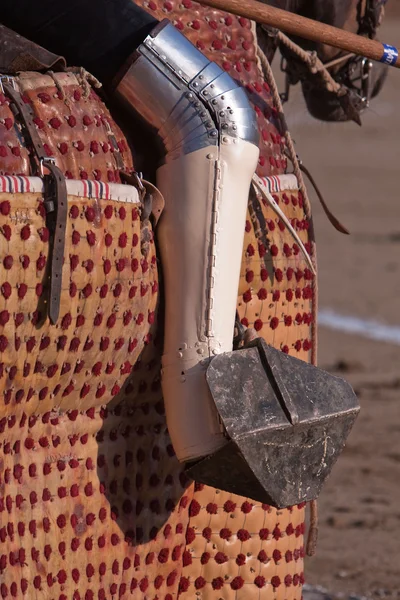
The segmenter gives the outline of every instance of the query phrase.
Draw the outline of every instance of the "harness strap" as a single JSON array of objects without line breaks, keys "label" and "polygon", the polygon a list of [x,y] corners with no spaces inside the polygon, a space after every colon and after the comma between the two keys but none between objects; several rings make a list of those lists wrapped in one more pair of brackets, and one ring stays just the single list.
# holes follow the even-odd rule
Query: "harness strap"
[{"label": "harness strap", "polygon": [[[43,145],[35,127],[32,116],[26,104],[22,100],[19,93],[10,83],[8,78],[3,84],[4,91],[12,101],[14,108],[13,112],[19,115],[21,119],[30,143],[35,153],[38,163],[34,162],[33,167],[38,174],[40,163],[48,158],[44,149]],[[35,158],[33,155],[31,160]]]},{"label": "harness strap", "polygon": [[164,209],[165,203],[164,197],[160,190],[154,185],[148,181],[142,178],[141,174],[135,172],[131,173],[127,173],[124,171],[120,171],[120,176],[122,181],[136,188],[138,192],[142,207],[141,220],[143,221],[152,216],[153,226],[155,228]]},{"label": "harness strap", "polygon": [[[339,232],[348,235],[351,233],[335,216],[329,208],[316,182],[308,169],[304,165],[300,159],[298,159],[299,166],[301,171],[306,175],[314,189],[314,190],[329,221],[334,228]],[[291,161],[291,157],[286,153],[287,158]]]},{"label": "harness strap", "polygon": [[[46,154],[43,145],[33,122],[31,114],[27,106],[22,100],[18,92],[8,83],[3,83],[3,89],[11,100],[15,113],[19,115],[26,134],[26,137],[34,152],[38,163],[35,163],[33,154],[31,156],[33,167],[37,174],[43,177],[44,183],[44,203],[47,215],[51,217],[46,220],[51,235],[50,248],[50,256],[51,264],[49,278],[49,303],[48,312],[51,324],[55,324],[59,315],[62,284],[62,270],[64,258],[65,239],[67,219],[67,209],[68,203],[66,181],[61,171]],[[48,170],[49,174],[43,175],[44,167]]]},{"label": "harness strap", "polygon": [[48,214],[52,212],[54,213],[49,223],[49,229],[52,235],[51,260],[51,267],[49,283],[49,307],[48,312],[51,324],[55,324],[59,316],[62,287],[62,272],[64,257],[68,204],[66,182],[65,178],[59,168],[53,163],[47,161],[46,166],[50,174],[44,176],[46,205],[46,211]]}]

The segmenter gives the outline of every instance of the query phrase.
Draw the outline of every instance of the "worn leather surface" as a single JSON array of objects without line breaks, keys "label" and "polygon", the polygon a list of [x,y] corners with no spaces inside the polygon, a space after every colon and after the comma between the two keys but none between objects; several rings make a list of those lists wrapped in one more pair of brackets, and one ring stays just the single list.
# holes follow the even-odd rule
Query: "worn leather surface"
[{"label": "worn leather surface", "polygon": [[50,69],[62,70],[67,65],[64,59],[27,40],[5,26],[0,24],[0,38],[2,42],[0,53],[0,73],[13,75],[20,71],[38,71]]},{"label": "worn leather surface", "polygon": [[[12,269],[2,268],[1,283],[9,282],[13,296],[1,299],[10,316],[6,324],[0,325],[7,346],[2,348],[3,369],[0,384],[2,402],[0,500],[0,592],[3,597],[64,600],[126,598],[174,600],[180,598],[259,600],[274,598],[300,600],[303,577],[304,506],[281,511],[188,482],[174,456],[167,433],[160,386],[161,327],[155,322],[139,324],[132,318],[119,334],[125,340],[140,331],[143,347],[130,376],[119,371],[117,387],[105,396],[104,403],[114,396],[107,409],[98,407],[89,369],[110,359],[96,343],[111,335],[105,320],[94,326],[99,299],[99,278],[109,288],[104,301],[105,313],[118,306],[118,314],[141,312],[142,303],[156,302],[156,264],[150,261],[146,270],[139,266],[136,296],[114,295],[120,276],[125,287],[136,276],[132,271],[104,273],[105,206],[100,213],[100,228],[86,216],[86,208],[97,208],[90,203],[78,205],[78,216],[69,220],[70,235],[75,226],[80,236],[77,248],[69,235],[65,256],[78,255],[78,267],[72,272],[66,259],[65,282],[75,282],[80,289],[96,280],[88,297],[64,295],[62,315],[80,306],[86,318],[80,328],[72,321],[65,333],[31,324],[37,302],[33,288],[21,301],[17,291],[28,276],[31,287],[41,275],[23,268],[25,254],[32,262],[47,251],[38,238],[39,216],[35,214],[30,240],[22,242],[16,211],[0,217],[11,229],[12,240],[0,235],[4,255],[13,255]],[[312,292],[304,261],[268,206],[260,206],[266,225],[261,233],[248,215],[238,307],[243,323],[254,326],[267,341],[306,360],[310,355]],[[127,170],[132,167],[124,138],[93,91],[85,98],[86,85],[62,85],[62,95],[55,82],[28,77],[24,84],[26,99],[37,113],[38,130],[66,176],[87,179],[118,179],[117,163],[108,143],[108,120]],[[151,2],[145,7],[160,17],[169,16],[199,47],[245,84],[255,103],[262,137],[259,175],[280,174],[286,169],[282,137],[268,90],[256,66],[254,43],[249,22],[185,1],[181,4]],[[59,396],[47,394],[42,404],[23,400],[17,404],[15,377],[20,376],[27,340],[32,336],[37,341],[29,361],[71,362],[73,371],[85,359],[83,370],[70,376],[74,386],[58,409]],[[0,173],[29,173],[28,155],[19,138],[5,99],[0,97]],[[117,240],[126,227],[146,241],[152,231],[138,230],[139,222],[114,211],[107,225],[113,238],[110,253],[114,262],[127,250],[119,248]],[[309,243],[310,231],[298,193],[279,194],[280,206],[293,221],[304,242]],[[80,345],[72,358],[54,350],[54,339],[61,334],[80,338]],[[45,371],[34,373],[34,391],[39,392],[48,376]],[[20,311],[25,315],[20,335],[13,322]],[[41,338],[51,337],[51,345],[40,352]],[[81,398],[86,376],[92,385],[88,394]],[[89,336],[95,343],[91,350],[81,349]],[[102,369],[101,379],[110,390],[111,381]],[[88,231],[96,233],[95,247],[88,242]],[[20,367],[12,380],[9,375],[13,366]],[[18,351],[15,346],[15,335],[21,339]],[[17,385],[30,386],[29,377]],[[6,404],[7,391],[11,390],[11,400]],[[72,127],[69,117],[74,115],[76,122]]]}]

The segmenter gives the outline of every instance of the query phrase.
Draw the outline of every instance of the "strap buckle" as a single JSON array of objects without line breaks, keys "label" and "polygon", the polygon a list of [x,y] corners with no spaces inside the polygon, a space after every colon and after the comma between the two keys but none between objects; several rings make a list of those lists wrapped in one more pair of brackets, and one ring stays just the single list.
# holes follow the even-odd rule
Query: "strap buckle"
[{"label": "strap buckle", "polygon": [[[55,158],[49,157],[43,157],[45,158],[40,158],[39,163],[39,169],[41,178],[44,179],[45,176],[44,169],[50,165],[54,167],[56,166],[56,162]],[[44,206],[47,214],[54,212],[56,210],[56,206],[54,198],[52,194],[46,194],[46,198],[44,202]],[[47,176],[53,176],[52,170]]]},{"label": "strap buckle", "polygon": [[7,75],[0,75],[0,89],[3,94],[6,93],[4,89],[3,84],[8,84],[12,86],[14,90],[17,90],[17,87],[16,82],[14,77]]},{"label": "strap buckle", "polygon": [[49,164],[56,165],[56,159],[52,157],[41,157],[39,161],[39,165],[40,175],[43,179],[44,175],[44,169],[48,163]]},{"label": "strap buckle", "polygon": [[143,200],[145,193],[146,195],[146,191],[145,187],[142,182],[143,177],[143,173],[134,171],[133,173],[132,171],[132,175],[135,180],[137,189],[138,189],[139,194]]}]

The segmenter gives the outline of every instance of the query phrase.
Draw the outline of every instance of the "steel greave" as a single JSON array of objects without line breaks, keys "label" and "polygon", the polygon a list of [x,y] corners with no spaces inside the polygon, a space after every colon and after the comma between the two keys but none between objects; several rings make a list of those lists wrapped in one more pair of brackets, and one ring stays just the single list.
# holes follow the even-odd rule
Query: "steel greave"
[{"label": "steel greave", "polygon": [[258,158],[258,130],[255,114],[244,89],[217,65],[210,61],[166,20],[158,25],[137,50],[132,61],[117,87],[116,94],[123,104],[140,115],[158,134],[164,145],[163,165],[157,170],[157,185],[165,198],[165,207],[157,229],[165,285],[166,311],[162,382],[169,430],[178,460],[189,461],[206,456],[221,447],[227,440],[216,409],[206,384],[205,371],[208,361],[216,354],[232,350],[236,305],[249,189]]},{"label": "steel greave", "polygon": [[232,140],[227,144],[200,149],[163,165],[157,172],[157,184],[166,199],[166,205],[158,227],[158,237],[164,276],[166,311],[162,383],[169,431],[177,457],[182,461],[190,461],[214,452],[227,442],[205,378],[205,371],[209,358],[222,352],[231,351],[244,235],[244,229],[250,183],[258,161],[258,148],[252,143],[238,139]]}]

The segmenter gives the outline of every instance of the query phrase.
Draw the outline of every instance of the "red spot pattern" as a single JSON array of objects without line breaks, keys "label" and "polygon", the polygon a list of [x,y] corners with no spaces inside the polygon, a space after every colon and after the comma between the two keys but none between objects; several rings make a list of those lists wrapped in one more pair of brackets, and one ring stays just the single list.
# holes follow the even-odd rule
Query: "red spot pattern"
[{"label": "red spot pattern", "polygon": [[[58,600],[127,597],[131,593],[173,600],[179,591],[182,598],[193,598],[196,590],[223,595],[241,593],[248,587],[265,599],[273,586],[298,586],[301,597],[303,509],[294,507],[285,537],[278,536],[276,522],[289,520],[285,510],[280,518],[274,510],[200,486],[194,490],[181,475],[166,433],[159,385],[158,348],[147,333],[154,316],[157,287],[152,259],[140,256],[140,221],[133,233],[132,211],[107,203],[100,217],[113,238],[105,245],[94,215],[85,202],[70,211],[66,266],[70,266],[68,288],[74,292],[60,315],[59,330],[49,331],[41,324],[40,335],[32,325],[41,322],[40,309],[31,314],[27,306],[42,278],[49,236],[40,212],[28,231],[2,220],[0,230],[6,241],[29,241],[21,256],[29,254],[28,246],[35,247],[38,281],[24,289],[26,279],[12,275],[23,261],[12,247],[2,256],[13,256],[12,264],[1,284],[1,311],[10,311],[26,352],[25,365],[41,384],[25,389],[26,395],[18,406],[14,404],[18,385],[4,408],[11,419],[0,417],[4,438],[5,479],[16,488],[4,502],[6,509],[0,513],[0,540],[14,543],[19,503],[32,505],[32,516],[25,526],[19,566],[25,562],[37,573],[36,563],[43,561],[46,571],[28,581],[11,568],[6,571],[7,594],[20,589],[33,597],[37,591],[54,595]],[[290,238],[284,239],[274,216],[267,212],[268,242],[256,240],[252,223],[248,217],[245,266],[249,275],[238,299],[241,320],[258,327],[270,342],[294,329],[303,353],[310,339],[309,327],[303,315],[311,313],[310,298],[304,298],[302,282],[309,281],[306,269]],[[76,178],[119,180],[104,124],[109,121],[125,160],[127,155],[124,141],[94,93],[87,100],[80,89],[64,88],[61,96],[55,86],[40,95],[26,91],[27,100],[38,113],[37,129],[65,172]],[[178,26],[200,38],[205,52],[218,54],[226,69],[249,85],[248,92],[260,94],[268,115],[273,113],[267,87],[263,85],[255,65],[249,21],[226,15],[222,25],[218,17],[204,21],[205,9],[199,9],[196,19],[179,19]],[[256,112],[264,133],[259,174],[277,174],[284,166],[280,135],[261,110]],[[291,560],[280,561],[291,566],[290,580],[286,571],[273,576],[264,570],[272,559],[261,547],[268,541],[261,533],[265,522],[268,539],[275,539],[282,555],[287,557],[287,544],[297,541]],[[289,251],[301,294],[293,308],[292,326],[284,326],[287,293],[287,261]],[[112,390],[128,401],[122,405],[115,404],[111,410],[94,408],[96,404],[108,402]],[[173,19],[190,8],[190,0],[184,0],[181,6],[163,5]],[[133,379],[121,378],[121,366],[125,370],[128,346],[135,354],[129,356],[129,365],[136,365]],[[308,235],[304,215],[298,213],[296,225],[304,238]],[[58,416],[49,411],[60,398],[67,412]],[[21,440],[18,461],[5,450]],[[8,199],[0,198],[0,218],[6,217]],[[160,18],[164,14],[153,1],[146,7]],[[118,262],[127,249],[137,248],[126,263]],[[251,578],[238,570],[247,563],[253,569]],[[71,114],[64,114],[64,95],[70,100]],[[140,362],[135,363],[146,339],[149,343]],[[66,129],[71,137],[66,144],[60,137]],[[56,555],[62,557],[62,567],[54,568]],[[5,160],[23,159],[8,151]],[[299,202],[284,206],[289,210],[301,208]],[[267,326],[275,317],[279,323],[275,330]],[[294,323],[297,311],[302,315],[301,324]],[[11,298],[17,303],[11,310],[7,302]],[[6,353],[15,342],[7,339]],[[293,353],[292,339],[284,338]],[[22,376],[18,369],[12,382]],[[62,377],[62,385],[51,382]],[[116,302],[123,308],[114,311]],[[155,304],[150,308],[152,292]]]}]

